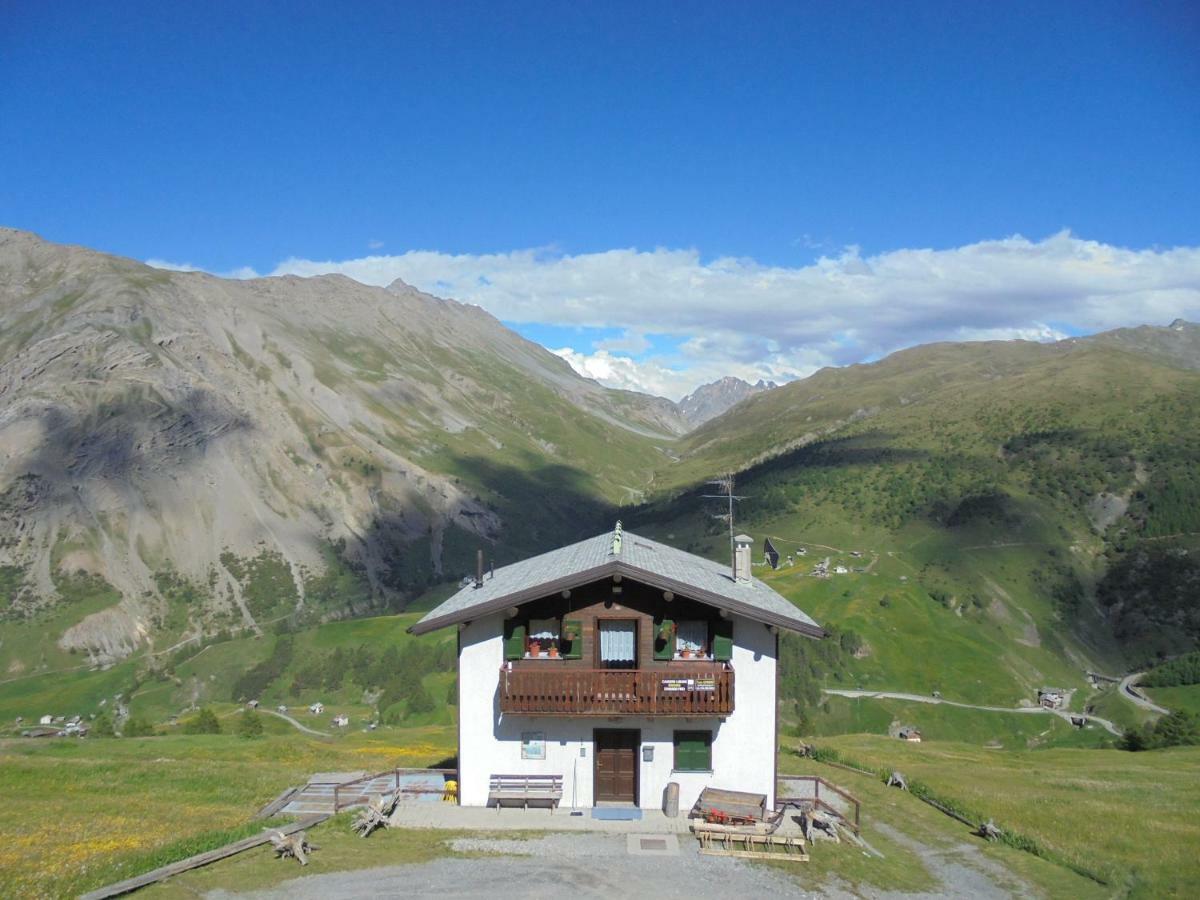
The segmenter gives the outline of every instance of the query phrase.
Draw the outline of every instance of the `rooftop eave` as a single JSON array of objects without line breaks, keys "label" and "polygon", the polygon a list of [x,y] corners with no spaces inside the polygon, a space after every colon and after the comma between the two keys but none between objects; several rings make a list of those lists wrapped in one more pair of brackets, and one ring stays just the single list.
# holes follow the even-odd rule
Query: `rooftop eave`
[{"label": "rooftop eave", "polygon": [[[790,617],[774,613],[720,594],[715,594],[685,582],[678,581],[628,564],[615,557],[601,566],[506,594],[476,606],[415,623],[407,628],[408,634],[419,635],[466,622],[562,591],[575,588],[615,574],[627,576],[651,586],[694,599],[719,609],[724,609],[761,623],[785,629],[816,639],[826,638],[829,634],[818,625],[799,622]],[[747,584],[744,589],[753,590],[752,584]]]}]

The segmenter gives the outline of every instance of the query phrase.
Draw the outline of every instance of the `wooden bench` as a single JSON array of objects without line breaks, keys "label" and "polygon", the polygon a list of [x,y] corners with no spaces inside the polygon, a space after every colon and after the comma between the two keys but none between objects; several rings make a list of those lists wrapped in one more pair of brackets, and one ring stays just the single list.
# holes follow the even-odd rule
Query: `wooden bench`
[{"label": "wooden bench", "polygon": [[507,803],[521,806],[527,809],[531,803],[549,805],[551,812],[561,801],[563,793],[563,775],[504,775],[494,774],[490,776],[488,802],[488,807],[495,803],[498,810]]}]

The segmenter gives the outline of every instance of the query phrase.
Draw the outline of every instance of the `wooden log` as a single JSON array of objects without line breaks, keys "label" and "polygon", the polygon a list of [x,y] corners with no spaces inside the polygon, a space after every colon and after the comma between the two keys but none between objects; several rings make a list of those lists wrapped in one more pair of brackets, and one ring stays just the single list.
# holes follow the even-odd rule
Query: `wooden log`
[{"label": "wooden log", "polygon": [[286,789],[272,801],[259,810],[255,817],[257,819],[267,819],[272,817],[282,810],[301,789],[297,787],[293,786]]},{"label": "wooden log", "polygon": [[908,784],[903,774],[898,771],[893,771],[886,782],[887,786],[894,786],[906,791],[908,790]]},{"label": "wooden log", "polygon": [[272,833],[288,834],[309,828],[329,818],[329,814],[319,814],[307,817],[273,832],[267,831],[179,861],[160,867],[149,872],[102,887],[81,896],[80,900],[105,900],[125,894],[145,886],[162,881],[174,875],[212,863],[244,851],[270,842]]},{"label": "wooden log", "polygon": [[303,866],[307,865],[307,853],[320,848],[315,845],[308,843],[306,831],[299,831],[292,834],[285,834],[279,831],[269,837],[273,845],[277,858],[294,858]]},{"label": "wooden log", "polygon": [[815,810],[806,810],[802,817],[802,825],[806,839],[811,842],[818,839],[831,840],[836,843],[841,843],[837,821],[833,817],[825,815]]},{"label": "wooden log", "polygon": [[397,794],[381,796],[362,810],[352,824],[352,828],[359,836],[364,838],[380,827],[390,827],[390,816],[397,804]]},{"label": "wooden log", "polygon": [[981,823],[976,832],[977,835],[989,841],[999,840],[1002,836],[1002,832],[990,818],[987,822]]}]

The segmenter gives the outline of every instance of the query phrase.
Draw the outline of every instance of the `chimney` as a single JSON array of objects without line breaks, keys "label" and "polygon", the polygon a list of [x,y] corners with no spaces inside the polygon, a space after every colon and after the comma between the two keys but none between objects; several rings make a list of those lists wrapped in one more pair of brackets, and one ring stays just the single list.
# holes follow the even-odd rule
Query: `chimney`
[{"label": "chimney", "polygon": [[475,582],[474,587],[477,589],[483,586],[483,549],[477,549],[477,561]]},{"label": "chimney", "polygon": [[751,581],[751,567],[753,538],[741,533],[734,538],[733,578],[736,583],[748,585]]}]

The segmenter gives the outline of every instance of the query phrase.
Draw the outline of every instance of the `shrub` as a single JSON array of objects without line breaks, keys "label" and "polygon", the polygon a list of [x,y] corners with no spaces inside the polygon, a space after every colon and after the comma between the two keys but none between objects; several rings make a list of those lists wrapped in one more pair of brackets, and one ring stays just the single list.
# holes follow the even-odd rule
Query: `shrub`
[{"label": "shrub", "polygon": [[1150,750],[1176,746],[1200,745],[1200,716],[1184,710],[1176,710],[1152,724],[1148,723],[1140,729],[1129,729],[1124,735],[1120,743],[1122,749],[1133,751]]},{"label": "shrub", "polygon": [[239,736],[247,739],[260,738],[263,734],[262,718],[258,712],[246,707],[239,716],[236,729]]},{"label": "shrub", "polygon": [[199,710],[197,715],[185,724],[183,730],[184,734],[217,734],[221,732],[220,722],[210,708],[205,707]]},{"label": "shrub", "polygon": [[128,719],[123,730],[123,737],[139,737],[154,736],[155,732],[153,726],[144,719],[139,717]]},{"label": "shrub", "polygon": [[112,718],[108,712],[101,712],[92,723],[89,729],[89,735],[99,737],[112,737],[116,735]]},{"label": "shrub", "polygon": [[434,711],[435,704],[427,689],[418,681],[413,687],[406,706],[407,714],[411,716],[426,714]]},{"label": "shrub", "polygon": [[1147,687],[1167,687],[1196,684],[1200,683],[1200,650],[1185,655],[1156,667],[1140,680],[1141,685]]}]

